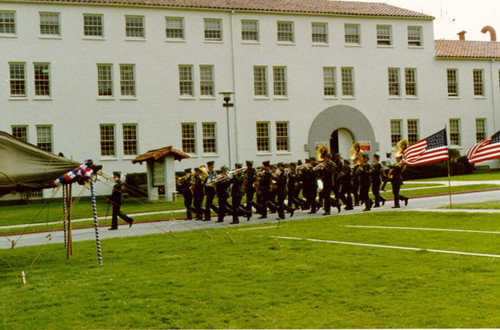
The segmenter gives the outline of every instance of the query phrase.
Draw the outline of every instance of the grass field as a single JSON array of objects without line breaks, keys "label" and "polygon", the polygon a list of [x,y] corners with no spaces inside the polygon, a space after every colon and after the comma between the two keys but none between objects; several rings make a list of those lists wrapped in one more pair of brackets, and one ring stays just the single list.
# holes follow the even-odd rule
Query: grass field
[{"label": "grass field", "polygon": [[[485,202],[473,203],[468,203],[453,205],[452,206],[453,209],[500,209],[500,201],[489,201]],[[448,207],[440,207],[443,208],[450,208]]]},{"label": "grass field", "polygon": [[[491,171],[489,172],[477,173],[471,174],[451,176],[451,181],[481,181],[496,180],[500,180],[500,171]],[[440,177],[436,178],[432,178],[415,180],[412,181],[448,181],[448,177]]]},{"label": "grass field", "polygon": [[[259,225],[265,229],[243,230],[254,226],[209,230],[211,240],[201,231],[176,233],[176,237],[165,234],[102,241],[104,266],[97,266],[94,241],[75,243],[75,256],[69,261],[65,261],[65,251],[61,244],[47,245],[27,277],[28,285],[23,285],[10,268],[0,262],[0,328],[366,328],[459,328],[497,327],[500,323],[499,306],[500,268],[497,258],[430,252],[424,249],[434,249],[492,254],[500,254],[499,234],[347,227],[351,225],[441,228],[500,232],[497,215],[445,214],[406,212],[381,212],[374,214],[367,214],[282,222],[279,230],[275,224]],[[12,263],[17,275],[30,264],[40,251],[41,246],[0,251],[0,256]],[[421,248],[414,251],[282,239],[274,240],[273,235]]]}]

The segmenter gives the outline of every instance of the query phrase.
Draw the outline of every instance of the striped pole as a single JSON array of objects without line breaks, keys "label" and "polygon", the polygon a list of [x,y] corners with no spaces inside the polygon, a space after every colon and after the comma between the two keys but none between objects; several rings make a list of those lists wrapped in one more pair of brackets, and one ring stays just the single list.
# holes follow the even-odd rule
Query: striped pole
[{"label": "striped pole", "polygon": [[97,214],[96,199],[95,194],[94,183],[92,180],[90,184],[91,186],[91,193],[93,212],[94,221],[96,240],[99,265],[102,265],[102,259],[100,241],[99,236],[98,221]]},{"label": "striped pole", "polygon": [[64,234],[64,240],[65,248],[68,249],[68,245],[67,226],[67,207],[66,209],[67,203],[67,187],[65,186],[64,185],[62,190],[63,198],[63,214]]}]

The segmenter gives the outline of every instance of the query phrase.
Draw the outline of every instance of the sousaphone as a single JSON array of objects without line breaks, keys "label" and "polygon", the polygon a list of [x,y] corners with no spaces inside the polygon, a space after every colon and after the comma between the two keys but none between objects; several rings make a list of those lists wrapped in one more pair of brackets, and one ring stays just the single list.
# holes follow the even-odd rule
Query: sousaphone
[{"label": "sousaphone", "polygon": [[315,157],[319,163],[323,161],[326,154],[330,152],[330,151],[328,147],[329,146],[323,145],[316,150]]}]

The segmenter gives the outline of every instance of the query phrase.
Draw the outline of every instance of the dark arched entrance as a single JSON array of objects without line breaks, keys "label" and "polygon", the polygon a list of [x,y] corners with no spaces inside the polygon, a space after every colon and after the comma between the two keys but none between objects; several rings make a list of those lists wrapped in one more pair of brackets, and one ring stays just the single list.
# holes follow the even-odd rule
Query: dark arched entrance
[{"label": "dark arched entrance", "polygon": [[347,157],[350,149],[352,145],[355,141],[354,140],[351,132],[347,129],[343,128],[340,128],[333,131],[331,135],[330,140],[329,146],[332,153],[339,153],[343,157]]}]

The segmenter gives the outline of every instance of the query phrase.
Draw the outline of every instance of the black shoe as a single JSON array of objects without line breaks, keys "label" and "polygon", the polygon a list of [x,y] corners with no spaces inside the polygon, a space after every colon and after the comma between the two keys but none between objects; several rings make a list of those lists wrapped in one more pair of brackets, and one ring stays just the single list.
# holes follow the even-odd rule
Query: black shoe
[{"label": "black shoe", "polygon": [[324,211],[323,216],[330,215],[331,215],[330,212],[325,212]]},{"label": "black shoe", "polygon": [[316,214],[316,211],[311,211],[309,212],[307,213],[309,214]]},{"label": "black shoe", "polygon": [[261,216],[257,219],[267,219],[267,216]]},{"label": "black shoe", "polygon": [[377,205],[373,206],[373,208],[379,208],[380,206],[381,205]]},{"label": "black shoe", "polygon": [[341,211],[341,205],[339,204],[337,205],[338,213],[342,212]]},{"label": "black shoe", "polygon": [[406,207],[408,204],[408,200],[410,199],[406,197],[404,200],[405,204]]},{"label": "black shoe", "polygon": [[385,199],[382,199],[382,204],[384,207],[386,200]]},{"label": "black shoe", "polygon": [[117,230],[119,228],[108,228],[108,230]]},{"label": "black shoe", "polygon": [[296,209],[292,209],[292,211],[290,213],[290,217],[293,217],[295,210]]},{"label": "black shoe", "polygon": [[275,219],[277,220],[284,220],[285,218],[278,217],[278,218]]},{"label": "black shoe", "polygon": [[344,210],[353,210],[353,207],[345,207]]},{"label": "black shoe", "polygon": [[247,215],[247,221],[250,221],[251,217],[251,215]]},{"label": "black shoe", "polygon": [[131,221],[129,223],[129,228],[132,227],[134,221],[132,218]]},{"label": "black shoe", "polygon": [[400,206],[398,205],[396,206],[391,207],[394,209],[396,208],[400,208]]},{"label": "black shoe", "polygon": [[223,223],[225,221],[218,221],[220,220],[216,221],[218,223]]},{"label": "black shoe", "polygon": [[370,211],[370,209],[368,208],[366,208],[362,210],[363,212],[368,211]]},{"label": "black shoe", "polygon": [[233,221],[231,222],[229,223],[231,224],[239,224],[239,221]]}]

